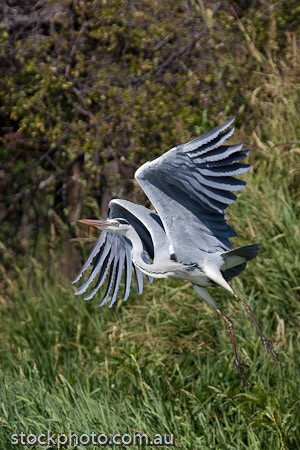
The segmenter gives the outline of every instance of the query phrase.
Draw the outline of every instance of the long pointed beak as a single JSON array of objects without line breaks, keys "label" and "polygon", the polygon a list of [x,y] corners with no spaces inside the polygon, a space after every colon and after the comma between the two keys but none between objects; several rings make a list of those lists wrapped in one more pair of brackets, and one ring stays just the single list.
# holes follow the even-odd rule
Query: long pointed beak
[{"label": "long pointed beak", "polygon": [[81,219],[77,221],[79,222],[90,226],[100,227],[102,228],[106,228],[111,224],[107,221],[103,221],[94,219]]}]

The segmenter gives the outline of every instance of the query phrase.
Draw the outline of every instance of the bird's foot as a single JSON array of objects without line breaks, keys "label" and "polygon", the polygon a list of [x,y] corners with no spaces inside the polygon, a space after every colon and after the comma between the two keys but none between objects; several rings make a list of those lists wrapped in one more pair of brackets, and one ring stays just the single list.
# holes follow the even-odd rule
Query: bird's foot
[{"label": "bird's foot", "polygon": [[240,363],[238,359],[235,359],[235,364],[241,378],[243,384],[246,390],[248,390],[249,380],[249,379],[246,373],[243,368],[244,367],[250,367],[246,364],[244,364]]},{"label": "bird's foot", "polygon": [[274,361],[274,362],[278,363],[279,362],[277,358],[278,358],[278,356],[277,352],[276,352],[271,344],[276,341],[272,340],[268,340],[262,333],[261,335],[261,339],[265,347],[269,353],[272,357]]}]

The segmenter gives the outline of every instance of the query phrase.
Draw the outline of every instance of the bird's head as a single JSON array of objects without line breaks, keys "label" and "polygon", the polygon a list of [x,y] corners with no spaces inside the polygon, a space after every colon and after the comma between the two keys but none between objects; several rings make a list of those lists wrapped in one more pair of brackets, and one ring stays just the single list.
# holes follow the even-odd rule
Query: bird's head
[{"label": "bird's head", "polygon": [[103,230],[113,232],[119,234],[125,235],[129,228],[131,227],[127,220],[126,220],[122,218],[115,218],[113,219],[107,219],[103,221],[102,220],[90,219],[80,219],[79,222],[90,226],[93,226],[101,230]]}]

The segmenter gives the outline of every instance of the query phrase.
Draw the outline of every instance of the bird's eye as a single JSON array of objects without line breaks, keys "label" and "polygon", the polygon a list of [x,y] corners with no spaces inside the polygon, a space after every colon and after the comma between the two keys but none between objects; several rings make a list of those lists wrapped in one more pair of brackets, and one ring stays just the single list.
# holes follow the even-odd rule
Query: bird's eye
[{"label": "bird's eye", "polygon": [[117,220],[114,224],[116,224],[114,225],[118,227],[119,226],[119,222]]}]

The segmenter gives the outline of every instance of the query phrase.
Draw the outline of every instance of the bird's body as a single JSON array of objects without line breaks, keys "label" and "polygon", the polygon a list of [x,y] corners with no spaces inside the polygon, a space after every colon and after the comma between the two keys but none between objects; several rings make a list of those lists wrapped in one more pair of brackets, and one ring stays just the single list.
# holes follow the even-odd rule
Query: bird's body
[{"label": "bird's body", "polygon": [[[175,278],[187,280],[193,284],[197,294],[213,307],[227,323],[231,333],[235,356],[235,363],[245,384],[245,374],[237,357],[232,325],[228,318],[221,312],[207,289],[210,286],[222,286],[238,299],[228,282],[246,268],[247,262],[257,256],[260,245],[254,244],[237,248],[232,250],[229,238],[237,234],[226,222],[227,218],[223,210],[237,199],[231,191],[242,190],[246,183],[233,177],[249,170],[250,165],[236,162],[248,155],[249,151],[241,151],[242,144],[229,146],[223,144],[233,133],[233,127],[225,131],[233,122],[232,120],[187,143],[173,148],[164,154],[142,165],[135,173],[135,177],[155,208],[155,211],[125,200],[115,199],[110,202],[108,219],[104,221],[85,219],[80,222],[98,227],[103,232],[75,281],[77,282],[85,270],[94,262],[94,267],[87,280],[78,290],[76,294],[84,293],[97,275],[98,279],[93,289],[86,299],[92,298],[101,286],[109,272],[107,287],[101,306],[111,297],[109,306],[113,305],[116,300],[123,269],[125,265],[125,278],[124,301],[129,295],[133,266],[136,277],[138,293],[143,291],[143,272],[150,283],[153,278]],[[246,308],[269,352],[276,360],[276,354],[271,345],[261,332],[249,307],[239,299]]]}]

